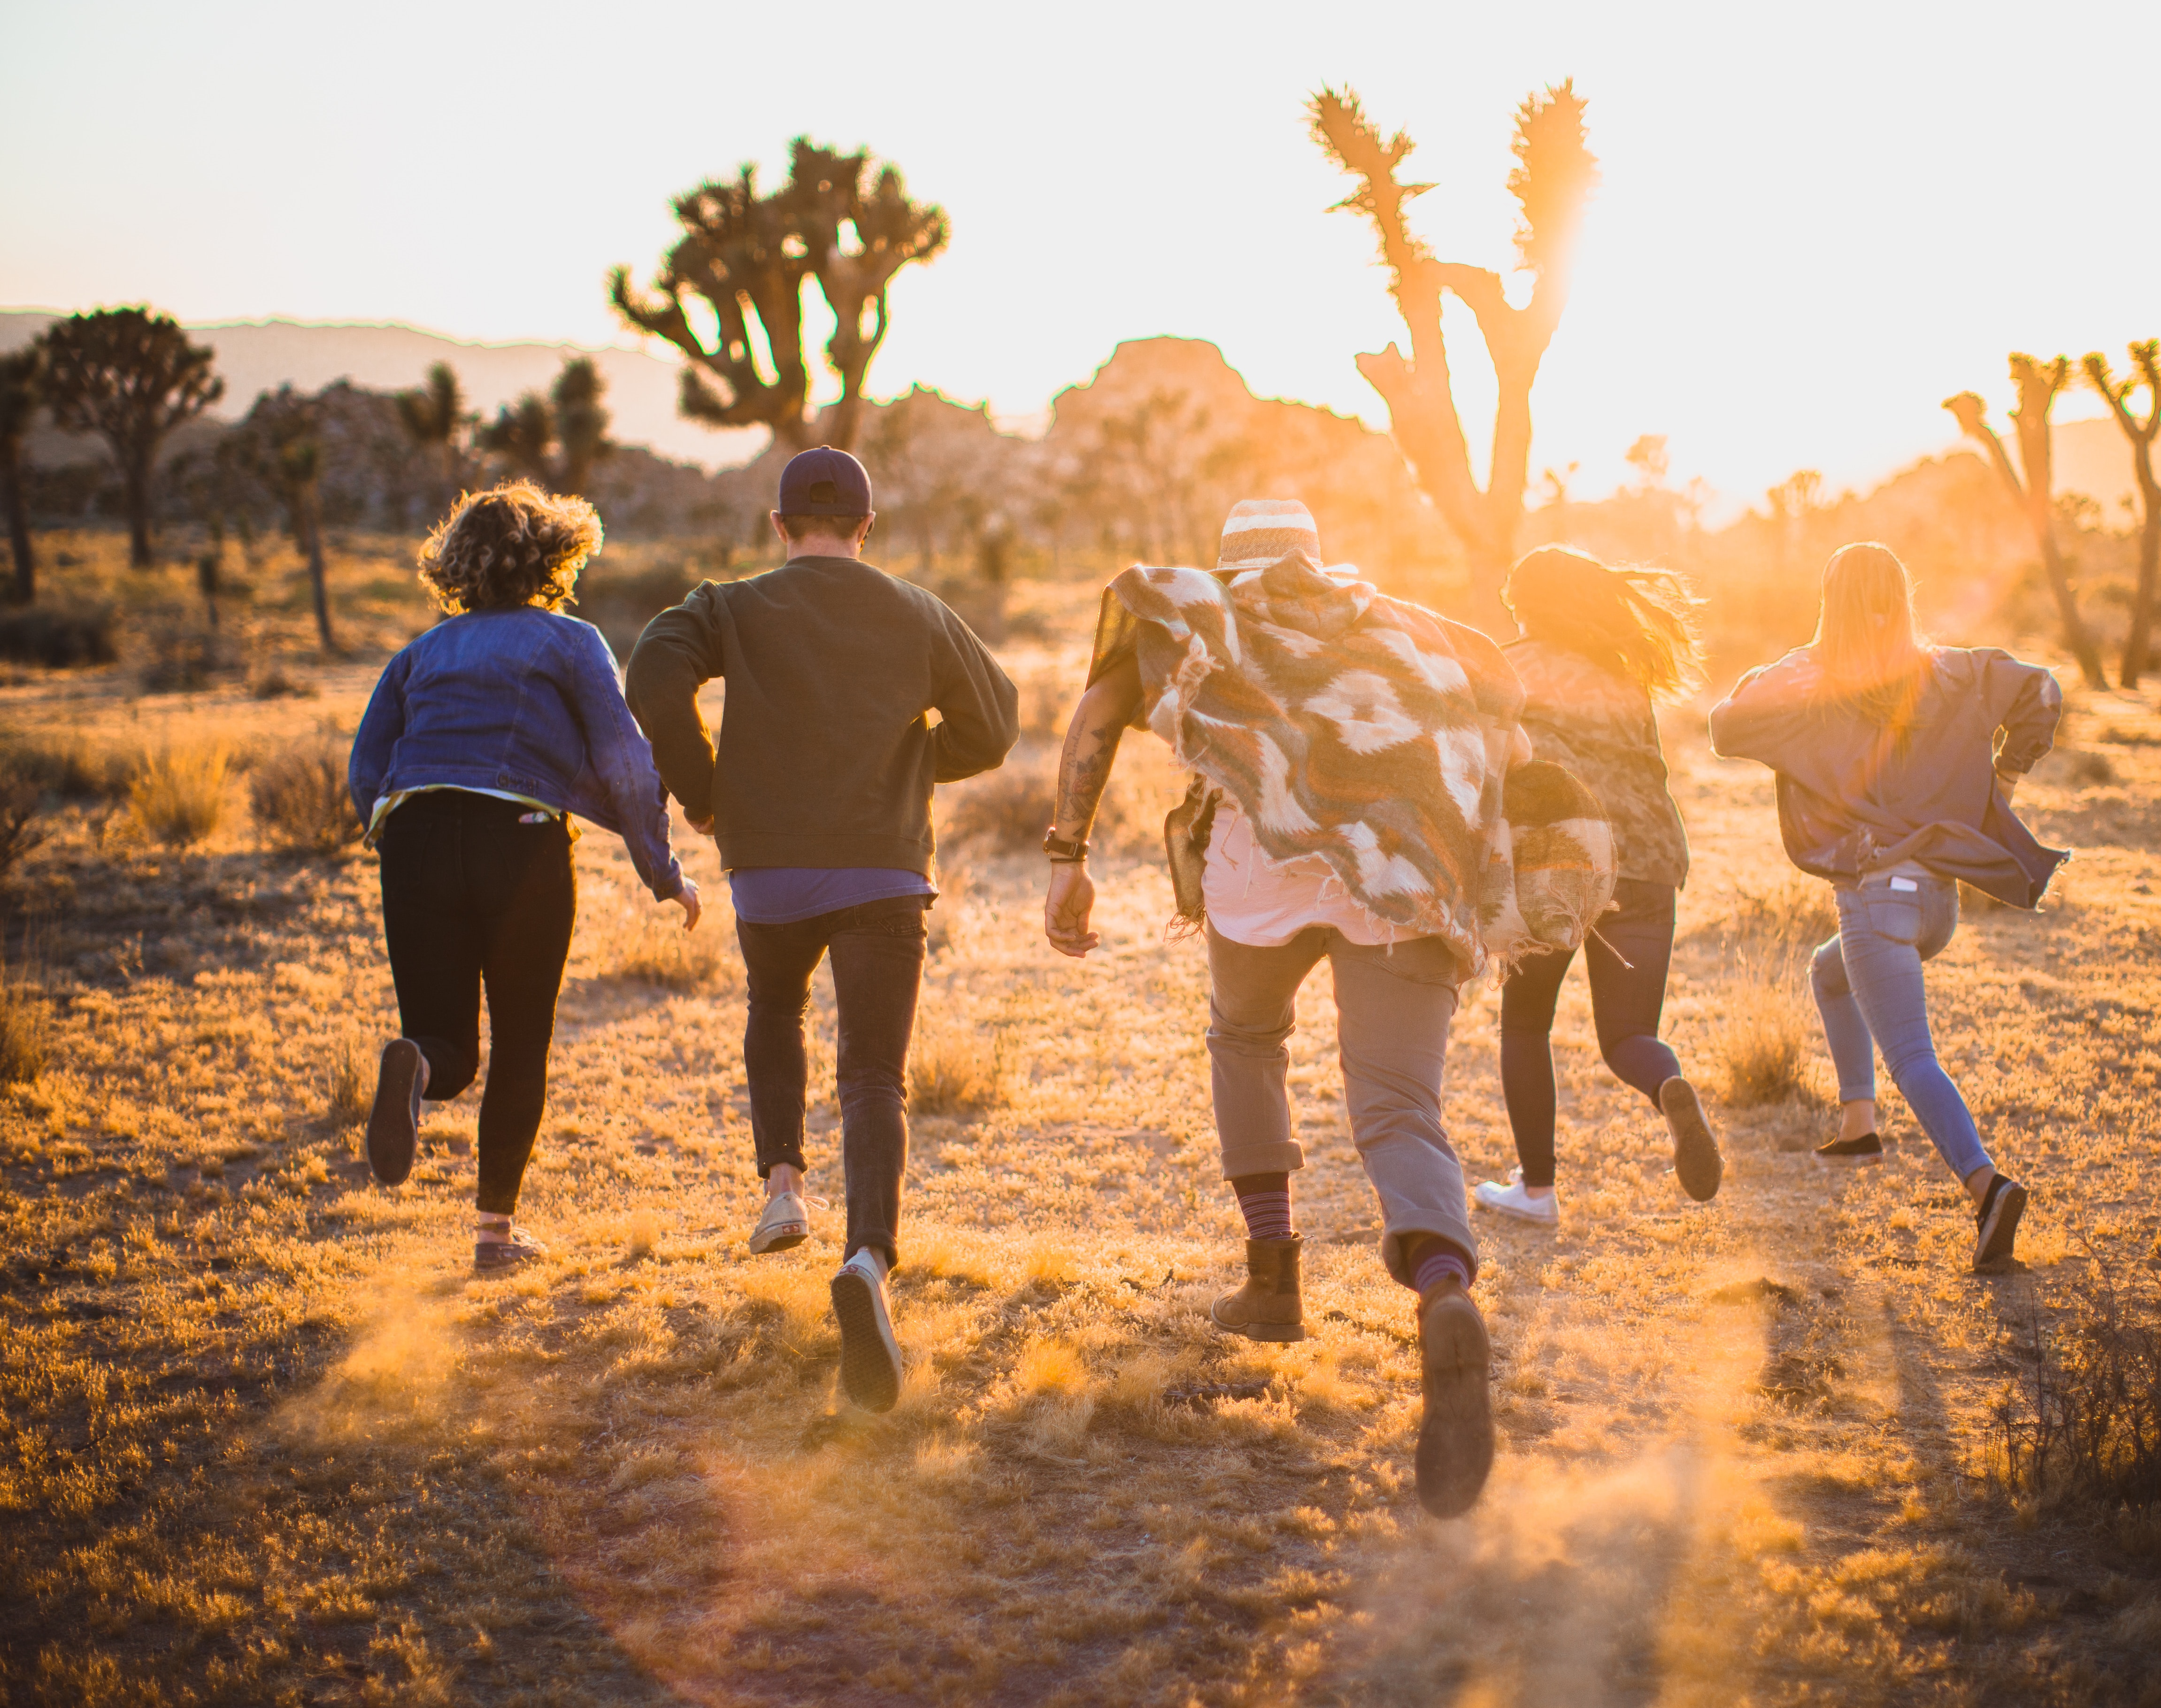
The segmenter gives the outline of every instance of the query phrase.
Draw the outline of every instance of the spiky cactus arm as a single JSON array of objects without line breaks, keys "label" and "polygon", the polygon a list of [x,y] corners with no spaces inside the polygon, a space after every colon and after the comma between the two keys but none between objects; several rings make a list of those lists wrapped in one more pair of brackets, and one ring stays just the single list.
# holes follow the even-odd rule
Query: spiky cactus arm
[{"label": "spiky cactus arm", "polygon": [[[2122,686],[2134,688],[2149,665],[2155,604],[2161,581],[2161,482],[2157,482],[2153,464],[2153,445],[2161,430],[2161,341],[2148,340],[2128,346],[2133,372],[2117,383],[2101,352],[2088,353],[2082,364],[2086,380],[2106,398],[2112,415],[2129,444],[2142,507],[2138,563],[2132,615],[2119,674]],[[2142,387],[2147,391],[2148,408],[2143,421],[2130,410],[2129,396]]]},{"label": "spiky cactus arm", "polygon": [[[1375,227],[1395,301],[1410,333],[1413,354],[1406,361],[1397,346],[1357,358],[1360,370],[1389,405],[1393,430],[1426,491],[1490,580],[1511,555],[1523,513],[1531,433],[1530,393],[1565,307],[1583,209],[1599,175],[1586,140],[1583,100],[1567,82],[1525,99],[1517,114],[1509,188],[1523,211],[1517,241],[1521,262],[1537,279],[1531,300],[1520,309],[1508,304],[1501,275],[1491,269],[1437,260],[1405,223],[1403,206],[1431,185],[1401,182],[1398,169],[1414,144],[1403,131],[1384,140],[1351,91],[1323,90],[1310,105],[1313,133],[1323,148],[1362,186],[1337,206],[1365,213]],[[1473,311],[1499,380],[1492,465],[1484,490],[1477,485],[1455,401],[1441,325],[1441,292],[1452,289]]]}]

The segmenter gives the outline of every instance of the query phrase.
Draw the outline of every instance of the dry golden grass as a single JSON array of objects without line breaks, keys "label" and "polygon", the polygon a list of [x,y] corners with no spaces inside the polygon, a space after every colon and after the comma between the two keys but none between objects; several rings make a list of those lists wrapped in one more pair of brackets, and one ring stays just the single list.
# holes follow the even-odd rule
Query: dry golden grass
[{"label": "dry golden grass", "polygon": [[[983,854],[934,911],[924,1034],[993,1040],[998,1100],[917,1119],[894,1314],[909,1368],[897,1409],[872,1419],[841,1403],[825,1283],[841,1246],[837,1205],[797,1252],[756,1260],[742,1247],[758,1206],[741,1062],[742,985],[721,924],[720,971],[685,989],[622,974],[627,932],[654,909],[611,837],[579,842],[581,923],[562,1003],[549,1108],[521,1210],[554,1252],[535,1272],[477,1282],[467,1272],[476,1091],[429,1113],[413,1179],[375,1189],[325,1078],[351,1039],[366,1070],[395,1023],[368,858],[271,859],[227,824],[185,851],[112,830],[95,795],[66,805],[13,882],[12,933],[34,917],[54,1016],[46,1070],[0,1093],[0,1690],[11,1702],[1455,1703],[2138,1702],[2152,1693],[2161,1520],[2002,1504],[1983,1478],[1992,1409],[2029,1336],[2096,1268],[2148,1286],[2160,1229],[2158,747],[2121,742],[2101,789],[2042,768],[2024,799],[2083,858],[2047,911],[1976,916],[1930,971],[1938,1039],[2002,1162],[2036,1190],[2028,1271],[1973,1278],[1961,1195],[1900,1104],[1887,1096],[1882,1167],[1829,1176],[1793,1152],[1828,1124],[1806,1099],[1721,1109],[1728,1181],[1711,1206],[1679,1195],[1658,1116],[1600,1065],[1580,978],[1565,987],[1555,1037],[1564,1113],[1560,1231],[1487,1224],[1477,1294],[1492,1326],[1502,1451],[1488,1497],[1457,1523],[1424,1519],[1409,1491],[1417,1386],[1409,1297],[1379,1271],[1372,1196],[1348,1146],[1325,977],[1303,992],[1292,1049],[1313,1340],[1267,1347],[1215,1336],[1205,1308],[1235,1272],[1240,1224],[1212,1164],[1200,953],[1161,940],[1169,886],[1144,852],[1101,862],[1103,954],[1075,965],[1040,944],[1038,860]],[[1673,981],[1669,1033],[1692,1072],[1713,1066],[1736,967],[1727,924],[1783,883],[1767,778],[1715,760],[1679,715],[1669,741],[1697,857]],[[236,680],[143,710],[113,673],[0,685],[8,726],[113,752],[208,740],[268,753],[294,715]],[[1451,1043],[1447,1118],[1475,1179],[1512,1159],[1494,1070],[1497,1002],[1471,992]],[[813,992],[812,1188],[840,1196],[830,979]],[[1093,596],[1017,586],[1061,638],[1014,668],[1076,674]],[[351,728],[373,665],[316,663],[307,723]],[[1138,737],[1122,782],[1143,828],[1178,784]],[[2147,700],[2111,695],[2097,726],[2161,731]],[[685,853],[709,898],[725,894],[709,843]]]},{"label": "dry golden grass", "polygon": [[342,746],[318,742],[275,752],[254,768],[247,781],[251,814],[259,833],[268,845],[298,851],[330,852],[359,839],[363,832],[347,789],[346,749]]},{"label": "dry golden grass", "polygon": [[225,744],[215,743],[164,748],[148,756],[130,784],[128,800],[134,819],[146,833],[170,847],[186,847],[202,841],[216,831],[224,820],[227,786],[232,777],[232,755]]}]

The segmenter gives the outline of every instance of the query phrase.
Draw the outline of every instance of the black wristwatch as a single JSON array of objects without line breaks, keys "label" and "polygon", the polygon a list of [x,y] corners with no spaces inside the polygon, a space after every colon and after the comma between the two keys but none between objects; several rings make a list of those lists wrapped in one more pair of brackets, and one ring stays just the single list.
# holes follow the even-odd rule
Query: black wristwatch
[{"label": "black wristwatch", "polygon": [[1089,844],[1085,840],[1066,839],[1058,836],[1054,825],[1047,830],[1042,842],[1042,849],[1053,863],[1079,863],[1086,861],[1089,851]]}]

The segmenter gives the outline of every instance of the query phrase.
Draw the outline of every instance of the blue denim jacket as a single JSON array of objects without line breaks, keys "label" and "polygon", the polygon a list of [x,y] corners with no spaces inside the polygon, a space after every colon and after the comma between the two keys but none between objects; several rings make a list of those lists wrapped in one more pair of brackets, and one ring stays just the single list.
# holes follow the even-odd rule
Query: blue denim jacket
[{"label": "blue denim jacket", "polygon": [[670,850],[666,798],[647,742],[626,706],[607,643],[591,624],[530,606],[482,610],[450,617],[406,645],[387,665],[357,732],[348,769],[349,790],[363,823],[385,794],[432,784],[498,791],[531,797],[622,836],[640,879],[662,899],[676,893],[682,872]]}]

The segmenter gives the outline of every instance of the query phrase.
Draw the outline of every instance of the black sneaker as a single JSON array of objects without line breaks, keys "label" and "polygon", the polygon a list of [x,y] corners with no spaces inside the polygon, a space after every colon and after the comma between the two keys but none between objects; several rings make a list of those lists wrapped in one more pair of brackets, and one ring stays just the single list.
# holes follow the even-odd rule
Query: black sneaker
[{"label": "black sneaker", "polygon": [[409,1177],[414,1160],[422,1099],[423,1053],[413,1040],[400,1038],[386,1047],[382,1056],[378,1087],[366,1133],[367,1156],[376,1179],[386,1185],[398,1185]]},{"label": "black sneaker", "polygon": [[1851,1139],[1836,1139],[1816,1148],[1812,1153],[1816,1162],[1826,1164],[1876,1163],[1882,1161],[1883,1149],[1878,1133],[1872,1132]]},{"label": "black sneaker", "polygon": [[476,1273],[512,1270],[546,1257],[547,1247],[523,1228],[514,1228],[507,1239],[500,1241],[475,1241],[473,1268]]},{"label": "black sneaker", "polygon": [[1972,1267],[1977,1269],[2012,1257],[2017,1229],[2029,1198],[2025,1188],[2000,1173],[1992,1180],[1976,1213],[1977,1234]]}]

